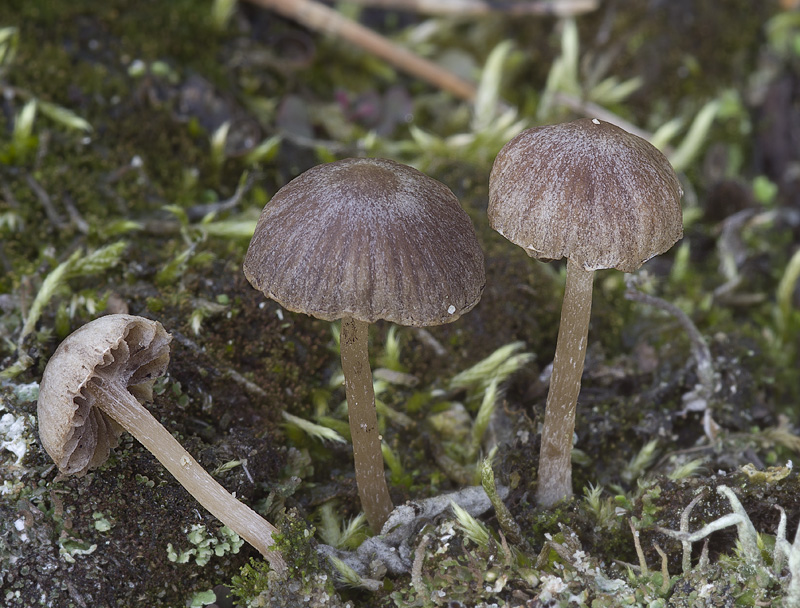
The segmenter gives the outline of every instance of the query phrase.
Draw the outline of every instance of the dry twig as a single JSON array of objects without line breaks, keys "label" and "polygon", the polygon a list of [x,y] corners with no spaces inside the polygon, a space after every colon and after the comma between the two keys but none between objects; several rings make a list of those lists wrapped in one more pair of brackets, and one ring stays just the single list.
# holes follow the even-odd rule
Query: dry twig
[{"label": "dry twig", "polygon": [[432,62],[391,41],[370,29],[345,17],[327,6],[313,0],[248,0],[252,3],[277,13],[315,31],[341,37],[361,47],[366,51],[394,65],[398,68],[430,83],[466,101],[473,101],[477,91],[475,84],[463,79]]},{"label": "dry twig", "polygon": [[578,15],[595,10],[599,4],[599,0],[441,0],[351,0],[357,4],[374,7],[410,11],[427,14],[442,15],[481,15],[493,12],[498,12],[516,16],[527,15],[565,17]]}]

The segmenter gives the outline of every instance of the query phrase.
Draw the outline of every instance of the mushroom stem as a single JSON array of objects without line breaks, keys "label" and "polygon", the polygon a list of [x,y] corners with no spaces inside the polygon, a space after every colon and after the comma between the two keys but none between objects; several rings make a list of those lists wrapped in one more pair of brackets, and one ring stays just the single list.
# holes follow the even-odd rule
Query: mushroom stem
[{"label": "mushroom stem", "polygon": [[272,548],[274,544],[272,535],[280,532],[274,526],[233,496],[212,477],[130,392],[114,384],[99,378],[85,385],[84,391],[93,394],[99,408],[131,434],[158,459],[161,463],[196,500],[213,515],[259,551],[267,560],[274,571],[281,574],[285,572],[286,565],[280,553]]},{"label": "mushroom stem", "polygon": [[546,407],[542,436],[538,475],[537,502],[540,507],[548,508],[563,499],[572,497],[571,458],[577,399],[580,391],[590,319],[594,271],[586,270],[568,258],[565,289],[556,349]]},{"label": "mushroom stem", "polygon": [[351,318],[343,318],[341,324],[340,347],[353,449],[356,480],[362,506],[369,524],[374,532],[379,533],[393,508],[386,480],[375,403],[372,375],[368,355],[368,323]]}]

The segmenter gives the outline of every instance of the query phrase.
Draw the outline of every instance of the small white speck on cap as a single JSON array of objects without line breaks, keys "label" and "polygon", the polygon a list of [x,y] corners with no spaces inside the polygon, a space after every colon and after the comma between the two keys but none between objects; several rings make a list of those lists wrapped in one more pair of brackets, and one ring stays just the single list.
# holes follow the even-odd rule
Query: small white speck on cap
[{"label": "small white speck on cap", "polygon": [[454,305],[450,305],[448,308],[448,312],[449,314],[453,314],[456,310],[456,308]]},{"label": "small white speck on cap", "polygon": [[599,125],[600,123],[600,122],[597,118],[593,118],[592,121],[594,124]]}]

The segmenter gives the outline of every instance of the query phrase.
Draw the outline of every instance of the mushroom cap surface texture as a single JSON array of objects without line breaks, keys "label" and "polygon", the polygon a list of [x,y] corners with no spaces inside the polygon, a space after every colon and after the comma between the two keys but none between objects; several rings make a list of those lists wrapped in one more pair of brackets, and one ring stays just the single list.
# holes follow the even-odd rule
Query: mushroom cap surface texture
[{"label": "mushroom cap surface texture", "polygon": [[507,239],[523,248],[533,258],[556,260],[565,257],[587,270],[612,268],[631,273],[653,256],[663,253],[683,236],[681,201],[682,188],[667,158],[649,142],[614,125],[594,119],[582,119],[571,122],[528,129],[507,143],[495,159],[490,178],[488,214],[490,225]]},{"label": "mushroom cap surface texture", "polygon": [[40,386],[37,409],[40,438],[45,449],[62,473],[81,475],[105,461],[123,431],[117,423],[96,407],[95,396],[83,390],[92,382],[112,383],[143,401],[152,400],[152,389],[154,381],[165,372],[169,361],[169,345],[171,337],[160,323],[140,317],[123,314],[115,314],[98,318],[73,332],[58,347],[46,366]]},{"label": "mushroom cap surface texture", "polygon": [[390,160],[350,158],[313,167],[281,188],[263,210],[244,260],[244,273],[253,286],[287,309],[331,321],[346,317],[369,323],[382,319],[407,326],[428,326],[451,322],[478,304],[485,282],[484,258],[472,224],[453,193],[443,184],[410,167]]}]

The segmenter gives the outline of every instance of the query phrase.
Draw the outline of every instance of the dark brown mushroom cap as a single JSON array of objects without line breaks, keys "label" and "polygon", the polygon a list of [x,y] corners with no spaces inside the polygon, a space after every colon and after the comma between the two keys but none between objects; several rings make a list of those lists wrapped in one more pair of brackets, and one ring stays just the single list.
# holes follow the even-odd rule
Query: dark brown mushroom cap
[{"label": "dark brown mushroom cap", "polygon": [[128,391],[141,401],[152,400],[153,382],[166,371],[169,359],[169,345],[171,337],[158,322],[131,315],[115,314],[98,318],[70,334],[58,347],[46,366],[40,386],[37,409],[40,438],[45,449],[63,473],[81,475],[105,461],[111,448],[115,447],[122,430],[120,426],[95,406],[95,397],[84,390],[88,384],[99,379]]},{"label": "dark brown mushroom cap", "polygon": [[681,204],[682,188],[669,162],[663,154],[648,142],[614,125],[594,119],[581,119],[573,122],[529,129],[508,142],[497,156],[491,172],[488,215],[491,226],[507,239],[523,248],[530,256],[542,259],[559,259],[566,257],[588,270],[612,268],[631,273],[652,257],[668,250],[683,234]]},{"label": "dark brown mushroom cap", "polygon": [[385,159],[358,159],[352,158],[313,167],[280,189],[264,208],[245,257],[244,273],[252,285],[287,309],[331,321],[348,316],[367,323],[382,319],[403,325],[426,326],[451,322],[478,304],[485,282],[483,255],[472,224],[453,193],[441,183],[408,166]]}]

